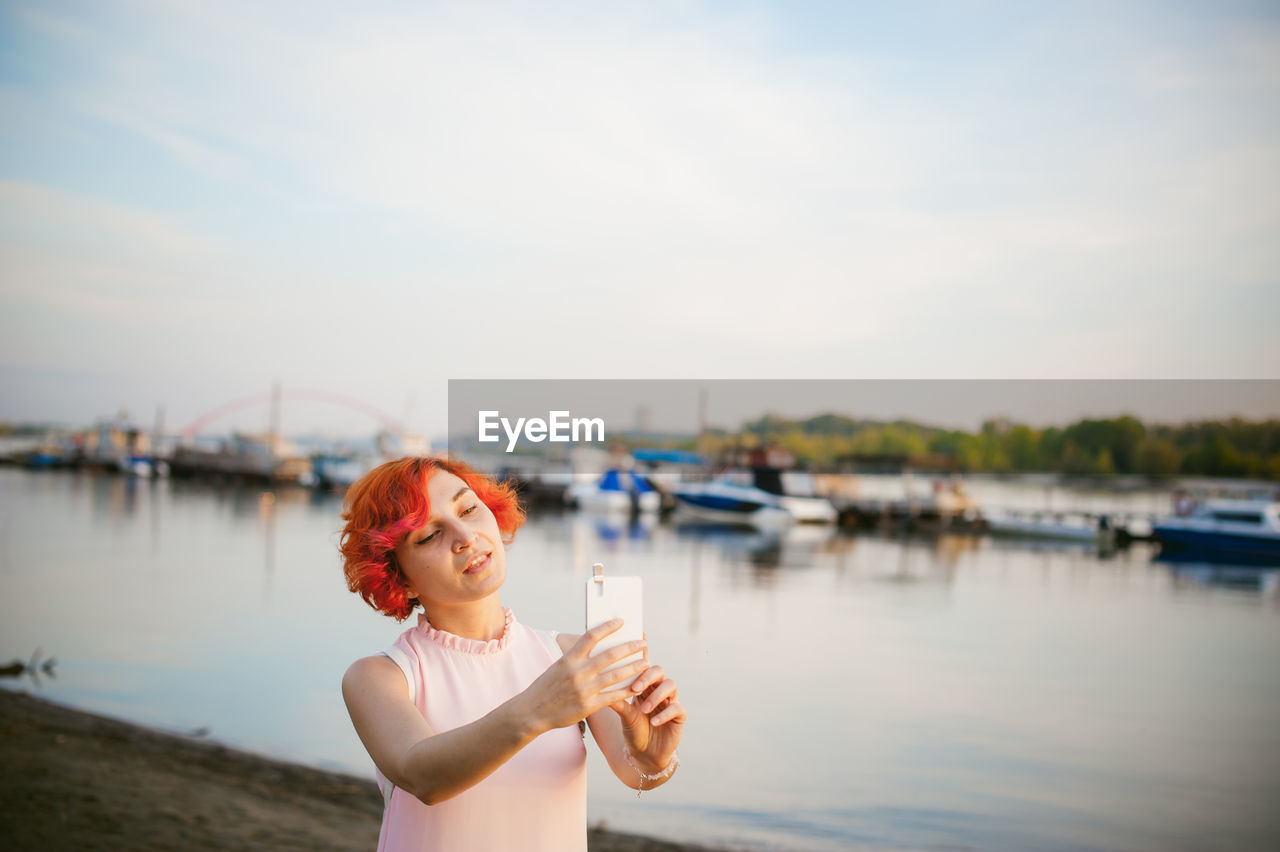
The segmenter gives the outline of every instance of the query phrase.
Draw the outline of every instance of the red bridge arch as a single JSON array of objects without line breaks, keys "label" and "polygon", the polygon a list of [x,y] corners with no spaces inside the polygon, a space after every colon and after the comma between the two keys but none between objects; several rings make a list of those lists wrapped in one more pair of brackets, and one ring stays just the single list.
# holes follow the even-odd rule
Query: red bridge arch
[{"label": "red bridge arch", "polygon": [[[331,403],[366,414],[378,421],[389,431],[396,433],[403,433],[403,426],[401,422],[382,411],[357,399],[333,392],[310,389],[292,389],[279,392],[281,399],[316,401]],[[270,402],[275,394],[274,390],[248,396],[229,402],[200,416],[185,427],[182,432],[184,439],[190,440],[210,423],[235,412]]]}]

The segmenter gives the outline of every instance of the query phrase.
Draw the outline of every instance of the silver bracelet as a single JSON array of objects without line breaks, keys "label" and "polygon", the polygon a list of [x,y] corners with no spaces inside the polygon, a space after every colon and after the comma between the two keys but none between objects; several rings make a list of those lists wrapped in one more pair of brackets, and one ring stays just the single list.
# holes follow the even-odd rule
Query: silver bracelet
[{"label": "silver bracelet", "polygon": [[624,756],[627,762],[637,773],[641,779],[640,785],[637,789],[637,799],[645,789],[646,782],[664,780],[670,777],[679,764],[678,752],[673,752],[670,762],[663,770],[655,774],[646,774],[637,766],[629,749],[624,742]]}]

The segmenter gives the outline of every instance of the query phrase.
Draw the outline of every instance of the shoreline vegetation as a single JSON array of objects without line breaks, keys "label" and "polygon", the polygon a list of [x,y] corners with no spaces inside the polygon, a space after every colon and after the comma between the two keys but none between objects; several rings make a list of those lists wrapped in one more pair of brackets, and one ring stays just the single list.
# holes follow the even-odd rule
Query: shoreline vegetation
[{"label": "shoreline vegetation", "polygon": [[936,428],[905,420],[890,422],[860,420],[829,413],[803,419],[790,419],[767,415],[745,425],[738,431],[712,430],[701,439],[700,451],[713,457],[740,447],[773,446],[786,450],[803,466],[831,470],[852,469],[874,460],[919,460],[922,465],[983,474],[1048,473],[1088,477],[1139,475],[1154,480],[1188,477],[1234,478],[1280,480],[1280,420],[1250,421],[1236,418],[1190,422],[1179,425],[1148,424],[1132,416],[1080,420],[1063,427],[1035,428],[1003,418],[988,419],[977,433]]},{"label": "shoreline vegetation", "polygon": [[[831,473],[913,469],[982,474],[1057,474],[1074,477],[1142,476],[1155,481],[1186,477],[1280,481],[1280,419],[1247,420],[1236,417],[1183,422],[1177,425],[1145,422],[1132,416],[1078,420],[1067,425],[1036,428],[1004,418],[987,419],[977,432],[940,428],[906,420],[884,421],[857,419],[832,412],[799,419],[766,414],[735,429],[710,426],[700,436],[625,431],[610,435],[610,440],[623,449],[652,448],[694,451],[708,459],[742,463],[741,456],[757,448],[777,448],[790,455],[789,466]],[[51,424],[0,422],[0,439],[41,440],[57,451],[82,449],[94,431]],[[30,464],[29,452],[0,458],[0,463]]]},{"label": "shoreline vegetation", "polygon": [[[5,688],[0,693],[0,848],[56,850],[103,849],[151,850],[240,848],[245,849],[372,850],[376,847],[382,809],[381,797],[372,779],[289,763],[194,738],[175,735],[73,709]],[[587,833],[590,852],[710,852],[710,848],[670,842],[594,828]]]}]

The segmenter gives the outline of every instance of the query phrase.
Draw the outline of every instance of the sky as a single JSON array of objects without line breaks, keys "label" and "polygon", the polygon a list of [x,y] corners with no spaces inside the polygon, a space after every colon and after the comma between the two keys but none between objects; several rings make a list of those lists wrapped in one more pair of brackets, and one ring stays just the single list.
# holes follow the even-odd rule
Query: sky
[{"label": "sky", "polygon": [[1237,2],[855,3],[833,2],[460,3],[0,2],[0,419],[86,423],[119,410],[178,429],[244,399],[209,427],[262,427],[271,386],[283,387],[285,429],[373,430],[370,408],[429,434],[444,427],[448,379],[1062,379],[1280,379],[1280,6]]}]

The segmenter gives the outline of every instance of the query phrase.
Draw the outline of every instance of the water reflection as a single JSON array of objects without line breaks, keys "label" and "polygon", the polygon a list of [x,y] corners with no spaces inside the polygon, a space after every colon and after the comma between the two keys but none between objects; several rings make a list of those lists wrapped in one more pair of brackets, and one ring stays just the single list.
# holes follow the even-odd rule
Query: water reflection
[{"label": "water reflection", "polygon": [[259,500],[258,512],[263,532],[264,564],[264,578],[263,597],[264,603],[270,603],[272,595],[276,547],[276,527],[277,521],[276,496],[274,492],[268,491],[261,494]]},{"label": "water reflection", "polygon": [[594,510],[582,512],[582,516],[592,527],[598,540],[607,543],[616,543],[624,540],[643,541],[648,539],[658,524],[658,517],[652,513],[633,513],[625,511],[614,511]]},{"label": "water reflection", "polygon": [[57,660],[53,657],[44,657],[43,648],[37,648],[28,661],[16,659],[7,664],[0,666],[0,678],[7,679],[28,679],[32,685],[38,688],[42,685],[42,677],[52,680],[56,678],[56,668]]},{"label": "water reflection", "polygon": [[[1279,570],[1155,559],[1155,547],[1137,546],[1111,555],[1071,544],[1005,541],[966,535],[903,536],[802,526],[776,532],[658,523],[652,519],[538,511],[518,536],[506,601],[530,624],[571,630],[581,623],[581,588],[593,560],[646,579],[646,629],[695,709],[697,725],[677,797],[636,799],[614,785],[591,784],[590,812],[624,830],[650,830],[707,842],[772,838],[779,848],[848,848],[867,836],[894,848],[940,847],[959,838],[974,848],[1103,848],[1178,848],[1160,841],[1235,825],[1259,849],[1280,837],[1269,809],[1280,788],[1274,708],[1280,700]],[[61,701],[172,728],[210,727],[220,741],[367,773],[368,760],[346,717],[336,686],[349,660],[385,647],[405,627],[375,615],[345,588],[336,550],[340,498],[305,491],[0,470],[0,533],[5,595],[0,595],[0,662],[42,645],[59,657],[58,680],[14,681]],[[921,826],[919,814],[946,812],[966,825]],[[69,589],[93,605],[71,608],[49,589]]]},{"label": "water reflection", "polygon": [[1236,556],[1228,558],[1216,554],[1211,560],[1203,554],[1180,551],[1162,551],[1154,557],[1153,563],[1165,565],[1178,585],[1193,585],[1225,588],[1244,591],[1256,591],[1267,597],[1280,596],[1280,566],[1276,565],[1274,560]]},{"label": "water reflection", "polygon": [[1203,564],[1199,565],[1185,564],[1170,569],[1176,583],[1226,588],[1247,591],[1256,591],[1265,596],[1273,597],[1280,593],[1280,570],[1252,570],[1240,567]]},{"label": "water reflection", "polygon": [[682,522],[674,526],[676,537],[693,543],[695,552],[704,547],[712,547],[724,561],[744,564],[763,569],[804,568],[812,566],[817,553],[833,551],[839,536],[834,527],[827,525],[797,525],[780,528],[763,529],[724,524]]}]

